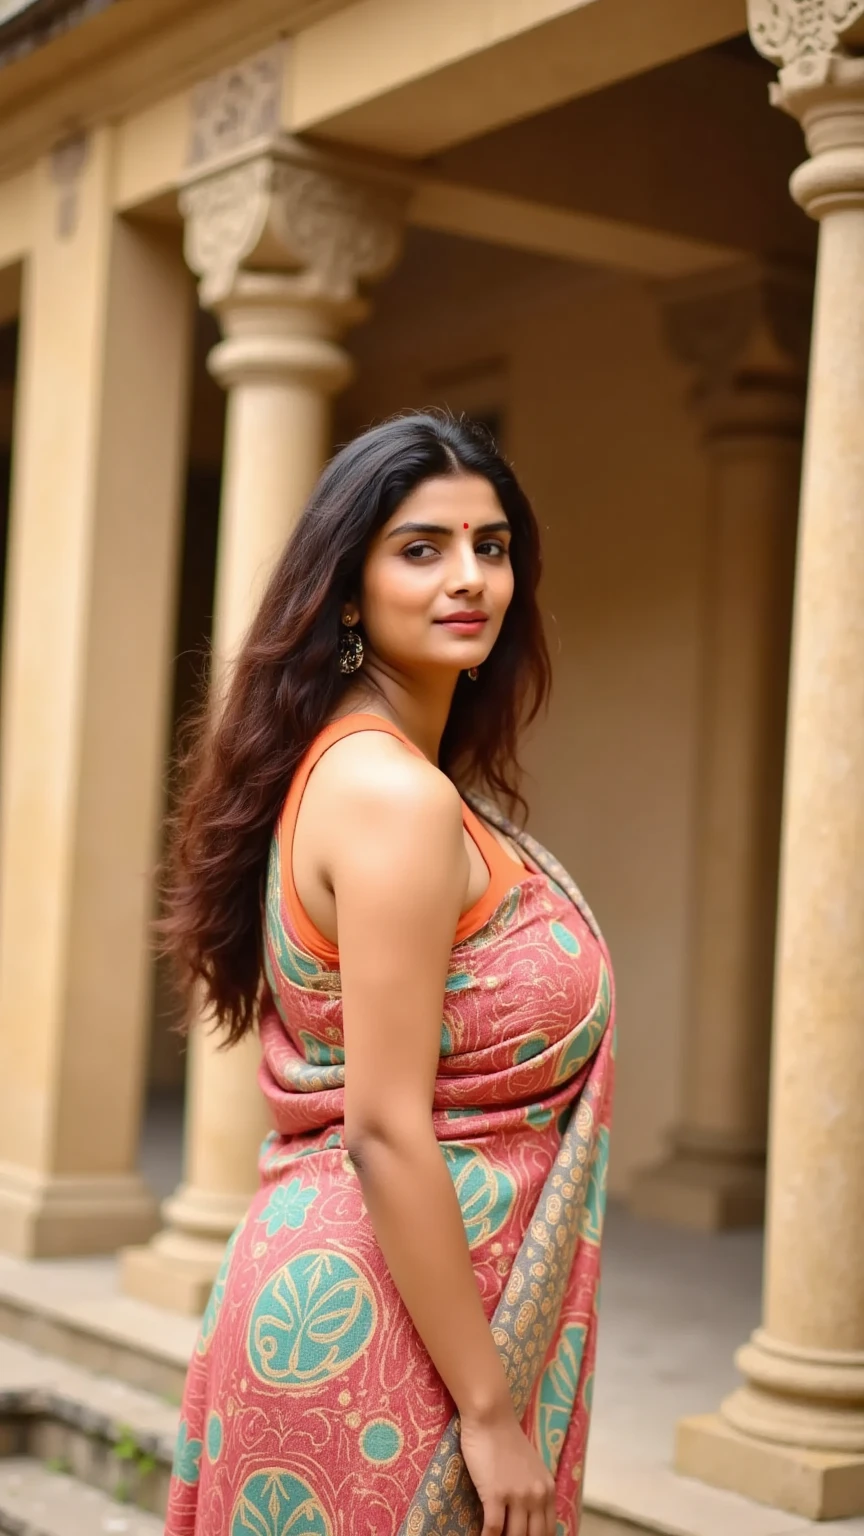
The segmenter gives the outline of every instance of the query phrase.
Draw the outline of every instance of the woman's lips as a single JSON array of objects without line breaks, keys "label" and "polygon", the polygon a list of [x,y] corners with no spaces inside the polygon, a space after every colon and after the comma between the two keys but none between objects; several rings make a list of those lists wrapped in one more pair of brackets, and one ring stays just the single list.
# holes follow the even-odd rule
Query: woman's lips
[{"label": "woman's lips", "polygon": [[455,633],[467,635],[475,635],[480,633],[489,620],[486,616],[470,617],[464,616],[435,621],[440,625],[449,629]]}]

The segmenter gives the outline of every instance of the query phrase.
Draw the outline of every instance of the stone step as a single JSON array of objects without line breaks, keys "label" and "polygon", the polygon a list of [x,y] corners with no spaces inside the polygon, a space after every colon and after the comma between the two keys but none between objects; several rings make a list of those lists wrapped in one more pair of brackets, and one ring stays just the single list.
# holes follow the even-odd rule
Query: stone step
[{"label": "stone step", "polygon": [[0,1255],[0,1336],[103,1376],[110,1376],[157,1395],[179,1399],[197,1333],[197,1319],[172,1314],[120,1294],[115,1258],[27,1262]]},{"label": "stone step", "polygon": [[44,1468],[70,1475],[76,1482],[156,1515],[164,1515],[179,1414],[175,1404],[109,1377],[99,1375],[0,1338],[0,1470],[8,1470],[9,1458],[27,1457]]},{"label": "stone step", "polygon": [[27,1456],[0,1460],[0,1533],[4,1536],[104,1536],[161,1536],[164,1526],[162,1519],[120,1503],[94,1488],[86,1486],[70,1476],[52,1472],[38,1461]]}]

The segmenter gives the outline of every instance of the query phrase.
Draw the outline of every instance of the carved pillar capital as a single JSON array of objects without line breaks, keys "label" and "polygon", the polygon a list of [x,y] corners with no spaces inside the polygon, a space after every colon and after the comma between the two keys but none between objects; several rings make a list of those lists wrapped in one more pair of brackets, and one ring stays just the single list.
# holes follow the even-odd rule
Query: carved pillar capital
[{"label": "carved pillar capital", "polygon": [[357,298],[363,283],[383,276],[396,262],[400,250],[403,189],[390,178],[367,172],[347,174],[340,164],[286,137],[247,151],[189,181],[181,193],[180,206],[186,225],[186,259],[201,281],[201,301],[208,306],[219,302],[231,291],[240,270],[259,269],[295,275],[298,294],[336,304],[349,304]]},{"label": "carved pillar capital", "polygon": [[864,40],[864,0],[748,0],[748,25],[753,44],[762,55],[779,67],[781,88],[791,91],[815,87],[827,82],[836,61],[850,56]]},{"label": "carved pillar capital", "polygon": [[802,429],[812,301],[812,280],[807,273],[746,264],[664,289],[662,313],[666,338],[672,352],[693,374],[692,402],[698,410],[710,439],[767,432],[798,437]]},{"label": "carved pillar capital", "polygon": [[363,284],[381,277],[395,264],[401,249],[403,208],[411,186],[403,174],[361,161],[340,160],[282,132],[279,126],[282,76],[281,53],[278,49],[249,60],[198,87],[192,96],[190,146],[180,204],[186,227],[186,258],[199,279],[202,304],[219,304],[233,289],[239,272],[254,270],[293,276],[299,297],[354,309]]},{"label": "carved pillar capital", "polygon": [[757,50],[780,67],[778,80],[771,87],[771,103],[795,117],[802,124],[811,159],[795,172],[790,183],[793,197],[810,216],[820,219],[836,208],[864,207],[864,57],[864,0],[748,0],[750,35]]}]

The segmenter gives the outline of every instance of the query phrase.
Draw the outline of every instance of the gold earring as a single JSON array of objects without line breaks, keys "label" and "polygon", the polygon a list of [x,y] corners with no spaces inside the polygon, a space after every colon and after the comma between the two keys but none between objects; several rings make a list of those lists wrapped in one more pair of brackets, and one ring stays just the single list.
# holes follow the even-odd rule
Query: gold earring
[{"label": "gold earring", "polygon": [[362,667],[365,655],[363,641],[360,633],[352,626],[357,622],[357,618],[350,619],[344,615],[342,621],[345,630],[340,639],[339,662],[340,671],[346,675],[354,674]]},{"label": "gold earring", "polygon": [[473,682],[477,682],[479,675],[479,670],[477,666],[473,666],[467,670],[467,677]]}]

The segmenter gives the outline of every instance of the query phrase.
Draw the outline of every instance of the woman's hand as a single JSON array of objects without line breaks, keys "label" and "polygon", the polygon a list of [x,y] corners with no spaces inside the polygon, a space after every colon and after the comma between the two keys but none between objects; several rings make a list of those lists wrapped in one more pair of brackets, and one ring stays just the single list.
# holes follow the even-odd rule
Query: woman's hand
[{"label": "woman's hand", "polygon": [[523,1432],[512,1408],[501,1409],[496,1417],[482,1421],[461,1415],[461,1450],[468,1471],[483,1506],[484,1520],[481,1536],[556,1536],[555,1482],[542,1459]]}]

